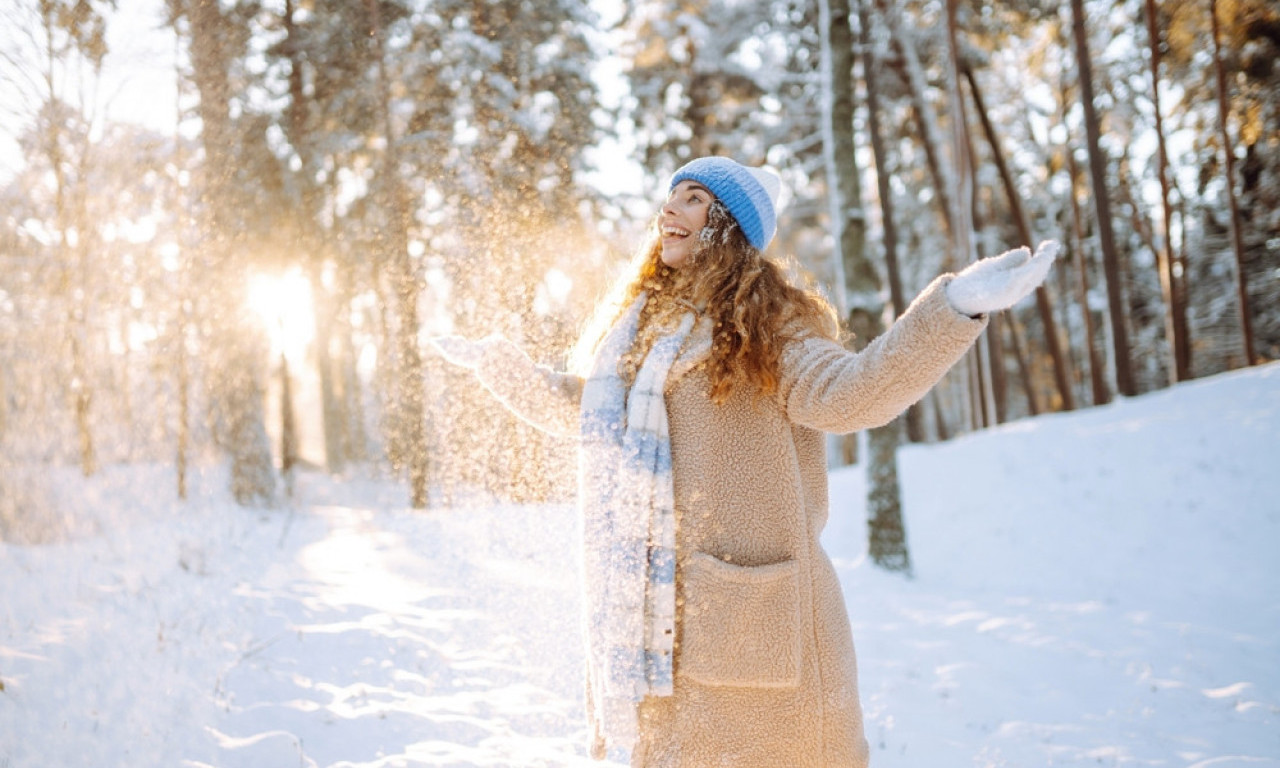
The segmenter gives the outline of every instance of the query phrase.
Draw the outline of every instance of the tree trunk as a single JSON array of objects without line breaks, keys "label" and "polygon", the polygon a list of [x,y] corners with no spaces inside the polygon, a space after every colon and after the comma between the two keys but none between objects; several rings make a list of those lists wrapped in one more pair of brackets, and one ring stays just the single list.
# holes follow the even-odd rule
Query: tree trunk
[{"label": "tree trunk", "polygon": [[[365,426],[364,395],[357,369],[358,362],[352,337],[353,330],[348,314],[344,313],[337,330],[339,349],[339,364],[341,388],[342,440],[342,453],[345,460],[360,462],[368,459],[368,440]],[[349,298],[343,295],[342,302],[344,306],[349,302]],[[349,280],[343,284],[350,285]]]},{"label": "tree trunk", "polygon": [[939,441],[947,441],[950,437],[950,430],[947,425],[943,411],[943,408],[936,390],[931,392],[927,399],[931,406],[934,417],[934,424],[937,435]]},{"label": "tree trunk", "polygon": [[[1089,373],[1093,405],[1103,405],[1111,400],[1107,389],[1103,372],[1104,365],[1098,352],[1091,310],[1088,301],[1088,292],[1089,284],[1088,271],[1084,256],[1084,239],[1082,235],[1079,204],[1075,196],[1073,179],[1072,198],[1074,241],[1071,249],[1078,276],[1078,295],[1077,300],[1081,309],[1084,327],[1085,340],[1089,363]],[[1072,172],[1074,178],[1074,168]]]},{"label": "tree trunk", "polygon": [[292,498],[294,487],[294,472],[297,461],[298,444],[292,390],[291,374],[287,357],[282,353],[280,359],[281,390],[280,401],[281,432],[280,437],[281,472],[284,479],[287,495]]},{"label": "tree trunk", "polygon": [[[864,82],[866,87],[868,131],[876,169],[877,190],[881,209],[885,266],[894,318],[901,317],[907,306],[903,289],[897,253],[898,235],[895,217],[887,150],[881,132],[878,75],[879,60],[875,53],[871,36],[869,0],[860,0],[858,8]],[[905,417],[907,437],[910,442],[917,443],[924,442],[925,438],[921,403],[909,407]]]},{"label": "tree trunk", "polygon": [[[823,55],[829,91],[824,99],[825,113],[824,149],[828,166],[834,232],[844,279],[841,289],[849,324],[855,335],[855,343],[864,343],[883,332],[879,277],[865,254],[865,216],[862,208],[853,138],[853,45],[849,0],[819,0],[823,26]],[[889,425],[869,431],[868,501],[869,551],[871,560],[887,570],[910,573],[910,563],[902,520],[900,488],[897,481],[896,456],[899,430],[896,420]]]},{"label": "tree trunk", "polygon": [[[954,178],[942,159],[942,142],[936,112],[926,97],[927,83],[912,40],[903,29],[897,5],[881,0],[875,0],[879,15],[883,17],[890,31],[891,41],[899,56],[897,63],[902,69],[902,77],[908,84],[914,110],[920,126],[927,164],[934,181],[936,193],[944,224],[949,237],[953,235],[956,223],[952,218],[954,209],[951,200],[951,191],[954,187]],[[943,265],[944,272],[954,268],[952,261],[953,254],[949,253]],[[867,3],[873,0],[859,0]]]},{"label": "tree trunk", "polygon": [[1231,241],[1233,250],[1241,336],[1245,367],[1255,363],[1251,314],[1248,296],[1241,222],[1235,184],[1235,168],[1234,146],[1228,130],[1229,110],[1225,66],[1222,59],[1219,25],[1216,0],[1209,0],[1214,48],[1214,62],[1219,119],[1219,127],[1223,148],[1226,181],[1225,185],[1229,204]]},{"label": "tree trunk", "polygon": [[195,0],[189,8],[190,50],[193,76],[198,93],[205,161],[206,203],[201,227],[213,290],[208,291],[205,322],[210,329],[211,364],[210,399],[214,409],[215,440],[230,457],[232,494],[241,505],[273,503],[276,489],[263,406],[262,361],[253,330],[242,326],[243,274],[234,258],[235,250],[227,240],[235,233],[233,192],[229,174],[235,160],[228,155],[234,148],[230,110],[229,56],[224,48],[228,26],[216,0]]},{"label": "tree trunk", "polygon": [[389,241],[387,248],[390,258],[398,318],[396,341],[399,406],[398,413],[399,426],[408,455],[411,505],[417,509],[426,508],[428,500],[429,457],[425,439],[425,423],[423,364],[418,343],[419,326],[417,304],[419,292],[418,283],[408,252],[409,201],[399,170],[397,139],[391,119],[390,104],[390,83],[386,72],[385,53],[378,0],[366,0],[372,24],[370,35],[378,72],[379,104],[386,142],[382,183],[384,188],[389,222]]},{"label": "tree trunk", "polygon": [[[1064,147],[1065,166],[1069,179],[1069,197],[1071,208],[1072,257],[1077,273],[1077,301],[1080,306],[1084,328],[1084,340],[1088,363],[1088,371],[1093,405],[1103,405],[1109,402],[1111,397],[1106,381],[1104,360],[1097,343],[1092,311],[1088,299],[1090,280],[1085,251],[1084,213],[1081,207],[1078,191],[1080,172],[1073,149],[1069,144]],[[1068,88],[1064,81],[1062,88],[1064,112],[1069,99],[1067,95]]]},{"label": "tree trunk", "polygon": [[[947,6],[948,38],[951,64],[947,78],[951,104],[953,140],[956,173],[961,182],[958,189],[956,220],[962,224],[956,228],[958,249],[965,264],[976,261],[984,256],[978,235],[984,227],[975,186],[977,161],[959,77],[962,66],[959,56],[958,1],[949,0]],[[1003,370],[1003,359],[994,357],[993,347],[985,342],[994,334],[988,333],[977,340],[969,355],[973,372],[971,380],[976,428],[984,428],[1003,422],[1004,408],[996,402],[1003,399],[1003,389],[996,392],[994,370]]]},{"label": "tree trunk", "polygon": [[1114,238],[1107,181],[1107,163],[1100,146],[1100,132],[1099,119],[1095,108],[1090,59],[1082,0],[1071,0],[1077,69],[1087,137],[1087,143],[1100,244],[1103,258],[1111,322],[1117,387],[1121,395],[1132,396],[1137,393],[1132,371],[1131,355],[1127,329],[1127,316],[1123,295],[1122,272]]},{"label": "tree trunk", "polygon": [[[42,137],[45,159],[49,162],[54,186],[54,226],[56,233],[56,258],[60,269],[59,292],[65,301],[65,336],[70,366],[70,379],[67,392],[73,412],[80,468],[83,476],[88,477],[96,473],[97,461],[91,425],[92,388],[88,378],[84,345],[87,333],[88,299],[84,259],[84,243],[80,237],[74,245],[67,236],[73,226],[82,232],[86,222],[74,220],[68,209],[73,207],[68,198],[72,197],[62,142],[67,139],[57,107],[64,102],[55,75],[59,52],[56,39],[64,11],[53,3],[41,2],[39,9],[45,48],[45,68],[42,74],[44,92],[42,110],[48,117]],[[83,180],[85,168],[81,167],[76,175]]]},{"label": "tree trunk", "polygon": [[868,520],[869,554],[875,563],[886,570],[911,576],[912,566],[901,508],[901,495],[897,472],[896,451],[898,444],[899,420],[895,419],[887,425],[870,431],[869,448],[870,458],[868,472]]},{"label": "tree trunk", "polygon": [[[823,153],[828,193],[828,210],[834,247],[832,257],[832,279],[837,308],[855,335],[860,333],[853,323],[851,285],[853,279],[848,273],[853,256],[845,251],[861,244],[857,231],[849,226],[852,210],[858,209],[860,223],[866,223],[858,202],[860,195],[852,130],[853,113],[852,44],[848,0],[837,0],[833,3],[819,0],[819,17],[823,35],[821,53],[824,77],[823,112]],[[857,463],[857,435],[845,435],[838,438],[840,461],[847,466]],[[695,121],[694,134],[699,133]]]},{"label": "tree trunk", "polygon": [[1013,315],[1009,313],[1008,318],[1009,322],[1005,324],[1009,331],[1011,344],[1024,388],[1024,394],[1028,402],[1028,409],[1031,416],[1038,415],[1042,410],[1039,404],[1032,377],[1022,341],[1022,335],[1018,321]]},{"label": "tree trunk", "polygon": [[303,79],[302,41],[294,20],[294,0],[285,0],[283,18],[285,33],[284,47],[290,64],[289,78],[288,138],[301,162],[300,183],[300,208],[294,215],[303,259],[307,264],[313,301],[315,332],[316,365],[321,387],[321,417],[324,439],[326,468],[331,474],[342,470],[341,435],[342,422],[336,398],[333,367],[330,352],[335,308],[322,279],[326,250],[314,233],[321,231],[320,207],[322,188],[316,177],[319,155],[314,145],[308,119],[309,101],[306,96]]},{"label": "tree trunk", "polygon": [[72,388],[79,446],[80,465],[83,476],[89,477],[97,472],[97,460],[91,428],[91,414],[92,392],[87,377],[85,367],[81,326],[83,322],[77,319],[73,327],[72,352],[73,375]]},{"label": "tree trunk", "polygon": [[189,367],[187,358],[186,341],[188,321],[185,296],[181,301],[177,331],[177,341],[175,345],[178,397],[178,419],[176,445],[177,496],[184,501],[187,497],[187,474],[190,437],[190,428]]},{"label": "tree trunk", "polygon": [[[980,359],[981,371],[986,378],[984,406],[987,410],[988,425],[1004,423],[1007,419],[1007,383],[1006,364],[1000,324],[1003,313],[992,313],[988,320],[988,330],[978,340],[974,350]],[[980,208],[980,195],[971,195],[971,219],[973,223],[975,252],[978,259],[987,258],[980,233],[985,232],[986,224]],[[970,157],[976,157],[967,128],[966,127],[967,149]]]},{"label": "tree trunk", "polygon": [[315,352],[321,390],[321,416],[324,438],[325,466],[329,473],[340,473],[344,465],[343,442],[343,420],[335,382],[334,362],[331,352],[331,346],[334,336],[334,317],[337,310],[338,300],[326,290],[322,276],[323,265],[319,256],[311,258],[310,282],[313,299],[313,311],[315,323]]},{"label": "tree trunk", "polygon": [[[1001,143],[989,116],[972,68],[966,64],[963,68],[977,113],[992,152],[992,157],[1002,181],[1014,221],[1024,245],[1034,249],[1037,245],[1032,235],[1028,218],[1004,155]],[[1053,362],[1055,379],[1064,410],[1075,410],[1074,396],[1066,356],[1061,343],[1053,313],[1052,302],[1046,287],[1042,284],[1035,291],[1037,308],[1045,334],[1045,343]]]},{"label": "tree trunk", "polygon": [[[174,201],[176,218],[180,235],[179,261],[177,275],[177,298],[175,338],[173,344],[175,385],[177,389],[178,403],[175,448],[176,488],[179,499],[186,500],[188,493],[187,477],[190,446],[190,376],[187,341],[191,326],[190,269],[189,228],[191,224],[188,192],[173,177],[170,192]],[[173,139],[176,168],[186,168],[187,159],[179,128],[182,120],[181,85],[174,103],[175,117]],[[182,80],[179,52],[180,41],[175,37],[174,69],[175,81],[180,84]]]},{"label": "tree trunk", "polygon": [[953,178],[956,182],[955,195],[952,199],[953,209],[950,216],[952,223],[952,245],[958,268],[962,268],[973,262],[976,257],[973,227],[974,163],[963,99],[960,92],[959,76],[957,0],[946,0],[947,39],[947,64],[945,77],[951,114],[950,119]]},{"label": "tree trunk", "polygon": [[985,336],[988,341],[992,391],[994,402],[996,424],[1004,424],[1008,419],[1008,379],[1002,334],[1003,317],[999,314],[989,316],[987,332]]},{"label": "tree trunk", "polygon": [[1168,175],[1168,157],[1162,119],[1160,96],[1160,40],[1156,0],[1146,0],[1145,7],[1151,59],[1152,96],[1158,163],[1157,171],[1161,192],[1161,207],[1162,241],[1156,251],[1161,289],[1165,305],[1164,319],[1169,361],[1169,379],[1171,384],[1188,379],[1190,375],[1189,361],[1184,353],[1187,347],[1183,339],[1187,331],[1185,308],[1181,305],[1176,285],[1179,278],[1174,275],[1171,237],[1172,221]]}]

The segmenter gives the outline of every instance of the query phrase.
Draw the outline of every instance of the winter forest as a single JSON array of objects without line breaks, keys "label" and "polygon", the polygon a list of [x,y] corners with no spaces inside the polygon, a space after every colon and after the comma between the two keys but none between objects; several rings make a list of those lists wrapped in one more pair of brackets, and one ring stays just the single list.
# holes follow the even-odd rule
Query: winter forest
[{"label": "winter forest", "polygon": [[[58,705],[36,704],[42,678],[21,665],[51,637],[33,619],[59,600],[35,553],[128,526],[139,508],[184,521],[179,544],[129,538],[132,558],[170,550],[181,574],[209,572],[202,595],[232,595],[239,581],[216,582],[215,553],[252,570],[311,528],[301,508],[322,503],[405,511],[392,525],[448,562],[505,514],[529,533],[531,509],[561,509],[574,498],[574,446],[518,421],[425,343],[432,336],[505,334],[546,365],[563,367],[593,308],[646,235],[672,172],[690,158],[716,153],[777,170],[785,182],[773,255],[832,299],[856,349],[880,334],[934,276],[1017,246],[1055,238],[1063,249],[1045,286],[993,322],[978,344],[923,401],[890,426],[829,442],[834,490],[856,497],[858,523],[841,528],[878,568],[864,579],[901,600],[947,559],[932,543],[964,526],[925,515],[923,464],[961,455],[1003,425],[1039,417],[1091,419],[1226,374],[1256,383],[1237,397],[1262,415],[1221,422],[1257,432],[1222,445],[1274,462],[1280,313],[1280,9],[1272,0],[1071,0],[1067,3],[843,0],[8,0],[0,24],[0,592],[21,575],[32,588],[0,609],[0,767],[80,764],[49,741],[20,745]],[[590,765],[576,744],[575,668],[552,653],[485,646],[503,664],[550,667],[529,694],[513,682],[479,728],[503,719],[507,741],[444,729],[472,751],[406,751],[381,763],[312,741],[273,746],[222,714],[209,747],[156,736],[172,716],[149,711],[114,730],[102,765],[231,765]],[[1240,674],[1198,684],[1246,706],[1214,742],[1143,752],[1178,730],[1177,718],[1109,753],[1105,736],[1075,752],[1052,750],[1042,730],[1000,753],[989,741],[952,755],[972,728],[898,753],[894,727],[914,715],[863,694],[887,765],[1280,765],[1280,680],[1274,672],[1277,606],[1223,602],[1220,610],[1258,622]],[[286,631],[256,628],[204,639],[201,653],[236,647],[212,700],[234,715],[237,677]],[[1278,545],[1273,487],[1243,483],[1274,500],[1242,502],[1224,530],[1266,552]],[[212,503],[220,517],[274,526],[265,544],[248,546],[242,529],[194,546]],[[1202,437],[1190,414],[1185,431],[1143,432],[1151,466],[1176,465],[1177,445]],[[521,549],[509,530],[498,553],[559,584],[569,567]],[[1233,584],[1251,595],[1277,578],[1261,553]],[[556,591],[535,598],[572,631],[572,604]],[[136,691],[111,677],[94,711],[106,712]],[[125,590],[165,578],[132,564],[120,577]],[[1097,450],[1085,440],[1070,457],[1047,438],[1033,445],[1068,463]],[[160,621],[195,654],[196,631]],[[1145,561],[1116,557],[1116,572],[1136,575]],[[1138,530],[1098,512],[1086,525]],[[139,721],[157,738],[127,747]],[[137,609],[144,618],[179,607],[163,602]],[[71,716],[61,727],[85,734],[92,724]],[[1200,400],[1162,400],[1193,415]],[[1177,704],[1178,718],[1195,719],[1199,704]],[[865,478],[838,474],[849,465],[870,466]],[[207,697],[181,689],[183,706]]]}]

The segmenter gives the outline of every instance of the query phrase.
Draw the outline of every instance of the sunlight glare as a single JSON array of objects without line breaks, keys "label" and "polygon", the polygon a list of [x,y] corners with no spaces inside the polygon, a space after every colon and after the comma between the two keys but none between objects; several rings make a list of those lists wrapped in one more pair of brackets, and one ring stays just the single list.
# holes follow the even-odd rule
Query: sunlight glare
[{"label": "sunlight glare", "polygon": [[271,339],[273,357],[282,353],[294,364],[302,363],[308,346],[314,338],[314,310],[310,282],[297,267],[275,274],[259,273],[252,275],[249,282],[248,302],[250,307],[262,320]]}]

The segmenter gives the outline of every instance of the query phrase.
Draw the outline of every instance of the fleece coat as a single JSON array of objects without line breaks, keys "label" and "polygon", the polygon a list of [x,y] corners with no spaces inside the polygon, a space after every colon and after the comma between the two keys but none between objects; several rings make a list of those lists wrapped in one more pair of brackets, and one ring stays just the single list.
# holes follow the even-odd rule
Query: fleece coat
[{"label": "fleece coat", "polygon": [[[677,597],[674,696],[645,699],[639,706],[639,735],[631,765],[642,768],[865,768],[869,757],[858,694],[854,644],[837,576],[818,539],[829,514],[824,432],[846,433],[886,424],[923,396],[965,352],[987,324],[952,309],[943,290],[952,276],[944,275],[928,286],[889,330],[856,354],[820,336],[798,339],[783,350],[778,391],[767,398],[740,388],[722,405],[711,402],[705,363],[712,347],[708,321],[694,326],[668,376],[666,387],[677,532]],[[515,414],[546,431],[576,437],[582,379],[537,366],[509,340],[487,339],[476,371],[482,383]],[[597,736],[592,753],[603,753]]]}]

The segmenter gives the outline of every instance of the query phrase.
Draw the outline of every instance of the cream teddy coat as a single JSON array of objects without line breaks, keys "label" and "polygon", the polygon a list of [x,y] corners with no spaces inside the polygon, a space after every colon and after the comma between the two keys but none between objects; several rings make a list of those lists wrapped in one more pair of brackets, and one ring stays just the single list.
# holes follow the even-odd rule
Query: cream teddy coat
[{"label": "cream teddy coat", "polygon": [[[927,287],[891,328],[857,354],[818,336],[795,341],[783,351],[778,392],[767,399],[739,387],[723,405],[711,402],[705,365],[712,344],[709,322],[695,325],[667,379],[666,392],[677,525],[677,628],[673,697],[644,699],[639,710],[640,733],[631,764],[645,768],[863,768],[869,762],[857,686],[856,660],[850,625],[836,574],[818,539],[829,514],[824,432],[844,433],[884,425],[922,397],[967,350],[987,323],[956,312],[945,298],[946,274]],[[549,432],[576,437],[581,379],[536,365],[509,340],[485,341],[476,372],[482,383],[515,414]],[[602,754],[598,735],[591,751]]]}]

